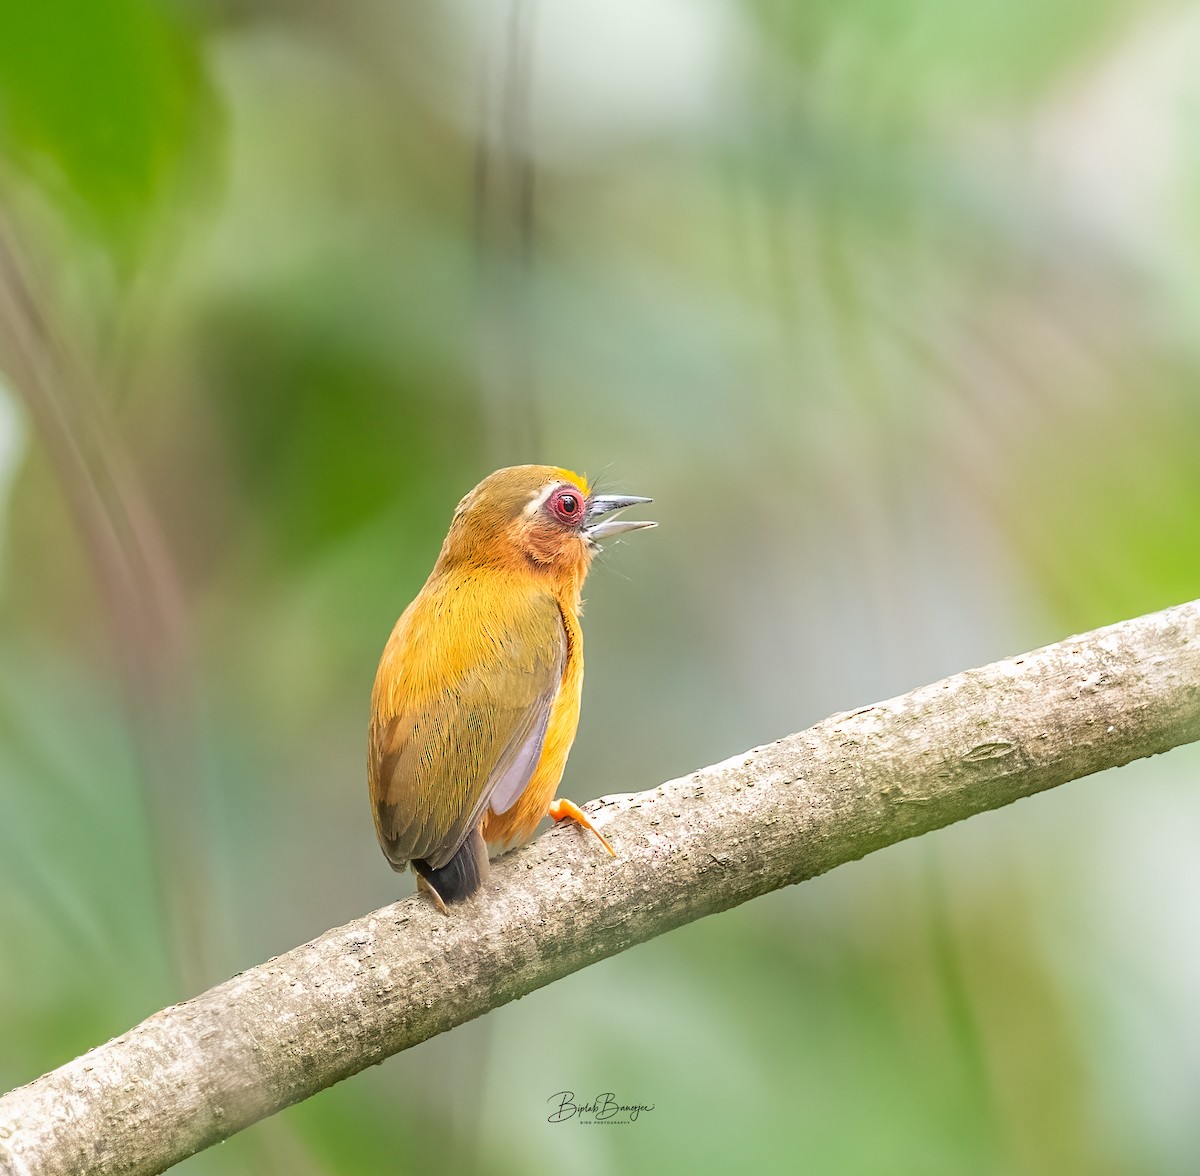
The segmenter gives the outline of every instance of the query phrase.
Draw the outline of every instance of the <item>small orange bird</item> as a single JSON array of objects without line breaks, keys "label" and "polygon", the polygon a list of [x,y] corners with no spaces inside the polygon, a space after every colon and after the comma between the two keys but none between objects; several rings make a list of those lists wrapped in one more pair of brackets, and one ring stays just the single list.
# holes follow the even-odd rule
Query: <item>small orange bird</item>
[{"label": "small orange bird", "polygon": [[605,517],[650,498],[593,494],[585,478],[559,467],[528,465],[502,469],[488,476],[459,503],[433,571],[420,593],[399,618],[383,653],[374,683],[368,746],[368,776],[376,833],[387,859],[397,872],[411,863],[421,888],[429,891],[439,908],[472,896],[486,878],[489,851],[497,855],[529,841],[542,817],[574,820],[594,833],[612,854],[612,848],[576,804],[554,799],[578,725],[583,675],[581,589],[600,539],[656,525]]}]

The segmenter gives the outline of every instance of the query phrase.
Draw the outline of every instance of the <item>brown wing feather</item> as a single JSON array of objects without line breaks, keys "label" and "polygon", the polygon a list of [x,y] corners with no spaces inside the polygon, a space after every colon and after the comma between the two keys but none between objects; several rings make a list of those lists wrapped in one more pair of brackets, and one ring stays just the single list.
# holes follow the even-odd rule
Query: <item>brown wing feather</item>
[{"label": "brown wing feather", "polygon": [[[369,764],[377,834],[387,856],[397,869],[412,859],[422,859],[435,869],[446,865],[481,818],[499,779],[507,792],[526,783],[538,756],[524,769],[532,740],[539,740],[562,677],[566,646],[561,617],[553,597],[537,597],[499,631],[493,626],[478,647],[476,660],[441,691],[414,690],[402,699],[398,713],[375,717],[371,723]],[[511,769],[524,774],[524,781],[512,781]]]}]

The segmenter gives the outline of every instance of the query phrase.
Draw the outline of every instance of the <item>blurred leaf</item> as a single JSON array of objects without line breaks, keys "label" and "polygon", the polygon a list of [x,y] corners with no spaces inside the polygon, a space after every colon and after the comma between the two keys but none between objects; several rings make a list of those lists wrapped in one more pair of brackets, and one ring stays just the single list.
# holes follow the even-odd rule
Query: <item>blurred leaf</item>
[{"label": "blurred leaf", "polygon": [[848,7],[834,2],[798,5],[785,0],[755,0],[746,7],[755,14],[771,47],[781,54],[779,73],[812,97],[837,95],[842,109],[839,123],[854,109],[892,123],[914,113],[957,114],[956,103],[972,106],[1026,107],[1071,68],[1102,46],[1141,7],[1133,0],[1068,0],[1048,7],[1037,0],[985,0],[967,5],[951,0],[871,0]]},{"label": "blurred leaf", "polygon": [[196,43],[172,20],[168,7],[145,0],[40,0],[0,5],[0,144],[13,164],[32,174],[85,224],[119,246],[137,245],[152,205],[179,179],[199,136],[213,132],[215,109]]},{"label": "blurred leaf", "polygon": [[223,308],[210,324],[206,357],[214,403],[221,411],[243,502],[254,502],[271,520],[270,546],[282,560],[304,559],[392,510],[398,504],[441,500],[441,508],[432,512],[413,510],[408,522],[416,534],[431,526],[442,532],[458,499],[484,471],[479,468],[477,411],[452,366],[427,371],[415,349],[397,366],[359,340],[347,340],[322,317],[299,308],[290,313],[244,305]]},{"label": "blurred leaf", "polygon": [[[1046,600],[1075,632],[1193,599],[1200,583],[1200,467],[1194,459],[1195,439],[1200,432],[1200,404],[1195,397],[1196,373],[1186,368],[1173,370],[1140,356],[1135,369],[1121,374],[1107,394],[1078,399],[1056,423],[1025,438],[1012,465],[1007,524]],[[1126,391],[1141,383],[1141,394],[1135,398]]]}]

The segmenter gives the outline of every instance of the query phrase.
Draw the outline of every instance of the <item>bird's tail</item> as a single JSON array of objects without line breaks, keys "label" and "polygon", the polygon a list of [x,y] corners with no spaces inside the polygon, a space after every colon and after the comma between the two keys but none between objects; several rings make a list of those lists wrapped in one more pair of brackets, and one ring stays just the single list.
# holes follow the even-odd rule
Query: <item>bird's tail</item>
[{"label": "bird's tail", "polygon": [[479,890],[488,874],[489,867],[487,850],[478,826],[473,829],[453,857],[441,868],[433,868],[423,859],[413,860],[411,864],[417,873],[444,903],[450,904],[466,900]]}]

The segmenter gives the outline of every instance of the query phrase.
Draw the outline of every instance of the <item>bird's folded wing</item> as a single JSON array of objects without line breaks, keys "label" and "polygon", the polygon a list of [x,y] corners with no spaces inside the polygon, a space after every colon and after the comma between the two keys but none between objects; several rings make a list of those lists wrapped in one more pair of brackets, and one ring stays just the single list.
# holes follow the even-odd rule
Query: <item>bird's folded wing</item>
[{"label": "bird's folded wing", "polygon": [[394,865],[420,858],[439,869],[453,857],[490,802],[498,813],[512,806],[523,792],[539,760],[551,710],[563,674],[567,640],[556,600],[539,596],[503,626],[478,643],[476,657],[442,691],[413,690],[396,714],[375,717],[371,725],[369,762],[377,831],[385,851]]}]

